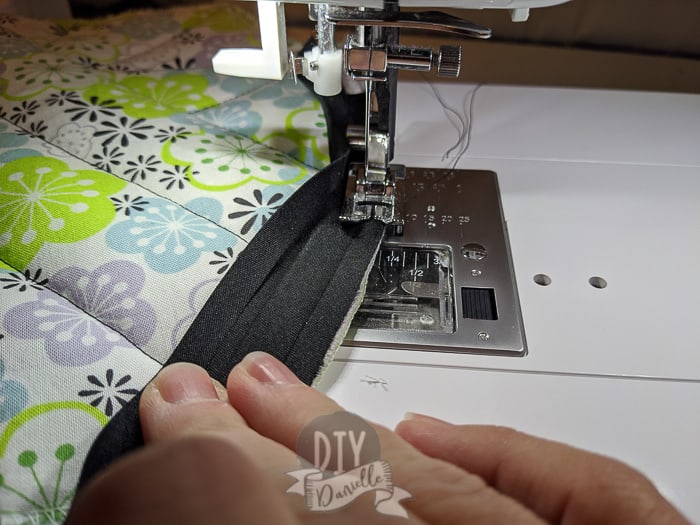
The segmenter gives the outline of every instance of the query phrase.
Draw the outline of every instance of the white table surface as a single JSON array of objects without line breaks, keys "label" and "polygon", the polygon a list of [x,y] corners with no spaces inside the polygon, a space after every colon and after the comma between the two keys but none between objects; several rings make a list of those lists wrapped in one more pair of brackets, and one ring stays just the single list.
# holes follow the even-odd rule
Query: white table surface
[{"label": "white table surface", "polygon": [[[700,326],[700,96],[617,91],[481,86],[471,98],[473,86],[454,83],[435,86],[447,104],[471,121],[471,140],[457,167],[494,170],[498,173],[529,350],[527,357],[500,357],[397,350],[342,347],[319,386],[348,409],[391,427],[408,411],[424,412],[459,423],[489,423],[505,425],[617,457],[648,474],[664,494],[694,522],[700,523]],[[417,166],[448,167],[455,160],[441,157],[458,139],[458,133],[427,83],[400,83],[396,162]],[[587,281],[597,275],[609,282],[606,289],[595,289]],[[537,286],[532,277],[542,273],[551,277],[551,286]],[[369,378],[381,379],[386,385],[373,384]]]}]

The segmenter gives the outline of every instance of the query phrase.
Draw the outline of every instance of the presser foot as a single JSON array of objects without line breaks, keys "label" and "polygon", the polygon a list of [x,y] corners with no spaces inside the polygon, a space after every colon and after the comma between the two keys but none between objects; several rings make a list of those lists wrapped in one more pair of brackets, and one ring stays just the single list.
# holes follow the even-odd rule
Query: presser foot
[{"label": "presser foot", "polygon": [[386,173],[374,174],[361,163],[352,163],[348,173],[344,205],[340,217],[341,221],[358,222],[371,219],[375,219],[390,225],[396,225],[402,222],[396,215],[396,181],[404,178],[404,166],[398,165],[390,165]]}]

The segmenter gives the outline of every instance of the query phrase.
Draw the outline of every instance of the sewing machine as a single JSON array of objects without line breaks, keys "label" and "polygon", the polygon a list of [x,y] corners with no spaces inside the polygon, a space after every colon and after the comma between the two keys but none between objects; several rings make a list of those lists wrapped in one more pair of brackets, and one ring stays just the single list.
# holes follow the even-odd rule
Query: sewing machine
[{"label": "sewing machine", "polygon": [[[352,152],[342,219],[348,221],[380,220],[388,225],[387,235],[370,275],[365,300],[356,314],[347,344],[438,351],[524,355],[527,348],[495,172],[414,168],[392,163],[394,153],[398,70],[436,72],[439,77],[459,77],[462,51],[460,45],[444,45],[438,50],[401,44],[398,32],[403,28],[444,32],[467,38],[489,39],[490,29],[438,11],[402,12],[400,7],[415,7],[421,2],[335,2],[310,5],[309,17],[316,22],[316,44],[299,56],[287,50],[282,2],[262,1],[258,3],[262,49],[223,49],[213,59],[215,72],[244,77],[281,79],[288,74],[310,80],[317,94],[324,97],[364,94],[364,108],[349,119],[340,139]],[[558,4],[566,0],[505,1],[499,2],[471,0],[460,2],[430,2],[431,7],[452,5],[465,8],[509,8],[513,21],[526,21],[530,7]],[[342,48],[336,46],[336,27],[351,29]]]},{"label": "sewing machine", "polygon": [[[348,127],[347,140],[353,156],[343,217],[350,221],[374,218],[388,223],[387,236],[370,275],[366,300],[356,316],[351,333],[318,386],[350,410],[391,426],[407,411],[420,411],[458,422],[503,424],[617,457],[642,470],[692,520],[700,520],[700,511],[695,492],[700,483],[700,418],[696,412],[700,393],[700,323],[700,246],[698,242],[700,182],[700,106],[698,96],[412,82],[396,85],[396,70],[403,68],[453,77],[459,74],[460,52],[454,46],[438,50],[401,46],[397,28],[415,25],[482,39],[489,36],[488,29],[440,14],[403,15],[397,7],[416,7],[420,2],[364,2],[366,9],[338,7],[360,2],[331,2],[310,7],[317,24],[318,48],[299,56],[287,54],[282,5],[259,1],[263,50],[221,51],[213,63],[218,72],[279,79],[286,74],[310,77],[320,94],[364,93],[364,119]],[[526,20],[528,9],[562,2],[454,1],[430,2],[430,7],[509,8],[514,21]],[[334,30],[348,25],[357,27],[340,49],[334,46]]]}]

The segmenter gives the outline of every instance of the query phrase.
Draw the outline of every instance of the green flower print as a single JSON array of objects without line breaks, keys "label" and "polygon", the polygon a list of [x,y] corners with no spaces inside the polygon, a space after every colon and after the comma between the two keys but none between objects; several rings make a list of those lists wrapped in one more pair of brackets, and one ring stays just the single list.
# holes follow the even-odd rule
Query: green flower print
[{"label": "green flower print", "polygon": [[215,105],[216,101],[204,93],[209,84],[207,78],[196,74],[179,73],[160,78],[145,76],[129,76],[116,83],[106,83],[96,84],[85,90],[83,95],[86,101],[92,99],[99,101],[112,100],[119,104],[127,115],[137,118],[152,118],[168,116],[176,113],[196,111]]},{"label": "green flower print", "polygon": [[38,94],[50,88],[63,89],[80,89],[88,86],[95,81],[96,73],[88,64],[82,63],[75,57],[62,57],[49,54],[37,54],[28,59],[11,59],[6,62],[6,70],[3,76],[6,81],[6,86],[2,90],[5,97],[12,100],[18,100],[25,99]]},{"label": "green flower print", "polygon": [[309,175],[308,169],[302,164],[289,158],[284,154],[263,144],[256,143],[245,137],[232,134],[187,135],[186,139],[167,143],[163,149],[163,157],[166,162],[176,165],[185,164],[188,168],[188,179],[193,186],[209,191],[224,191],[242,186],[253,180],[269,184],[283,185],[297,183]]},{"label": "green flower print", "polygon": [[59,160],[46,157],[26,157],[9,162],[0,169],[0,257],[16,268],[23,271],[45,243],[70,243],[89,237],[106,227],[117,214],[109,197],[126,186],[125,181],[101,172],[90,170],[71,170],[67,164]]},{"label": "green flower print", "polygon": [[59,524],[65,521],[75,491],[77,477],[89,443],[109,419],[101,410],[86,403],[66,400],[48,402],[26,408],[11,419],[0,434],[0,522],[30,524]]},{"label": "green flower print", "polygon": [[[70,500],[74,497],[75,489],[71,489],[66,494],[62,493],[62,480],[67,462],[74,458],[76,450],[71,443],[63,443],[56,448],[53,455],[58,464],[58,473],[55,482],[55,487],[44,487],[37,473],[37,464],[41,458],[44,462],[47,458],[42,458],[33,450],[25,450],[18,455],[16,459],[18,466],[30,472],[37,485],[40,499],[33,499],[11,485],[9,480],[0,473],[0,492],[6,492],[16,496],[29,503],[32,514],[41,523],[62,523],[66,518]],[[21,514],[7,510],[4,514]]]}]

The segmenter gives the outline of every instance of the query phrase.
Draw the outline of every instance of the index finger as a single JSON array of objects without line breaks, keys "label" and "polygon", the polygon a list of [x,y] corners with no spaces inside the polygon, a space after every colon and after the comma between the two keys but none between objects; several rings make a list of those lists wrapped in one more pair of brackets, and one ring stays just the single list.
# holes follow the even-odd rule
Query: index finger
[{"label": "index finger", "polygon": [[549,522],[573,524],[684,524],[688,523],[659,493],[649,480],[632,468],[618,461],[559,443],[535,437],[505,427],[469,425],[459,426],[424,416],[412,415],[397,425],[397,433],[427,455],[445,460],[479,476],[500,492],[519,501]]}]

